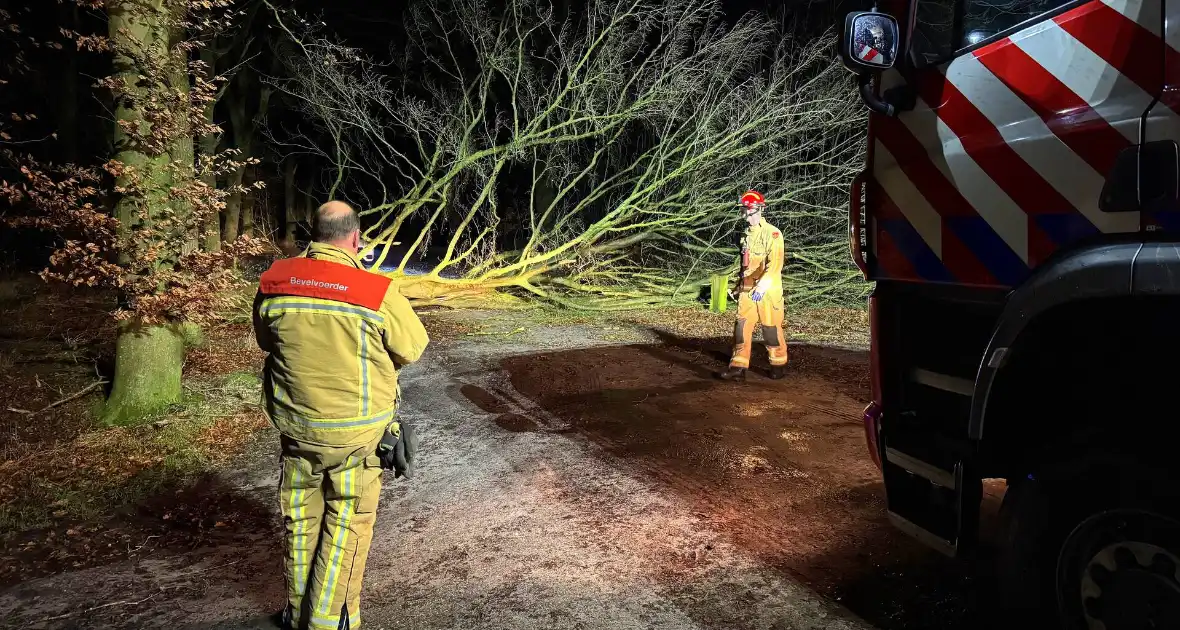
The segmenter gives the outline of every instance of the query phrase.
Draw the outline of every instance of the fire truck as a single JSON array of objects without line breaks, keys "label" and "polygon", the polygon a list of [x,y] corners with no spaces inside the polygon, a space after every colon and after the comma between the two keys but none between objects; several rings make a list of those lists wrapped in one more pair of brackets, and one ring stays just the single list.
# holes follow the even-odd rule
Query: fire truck
[{"label": "fire truck", "polygon": [[[1180,0],[887,0],[870,11],[848,14],[839,44],[840,59],[854,73],[869,114],[866,168],[853,182],[850,207],[851,249],[856,264],[874,286],[870,299],[872,400],[863,414],[867,443],[884,481],[888,517],[896,527],[949,556],[994,563],[1002,607],[1028,627],[1081,629],[1180,628],[1180,416],[1180,206],[1177,202],[1180,126]],[[996,529],[980,535],[982,487],[987,478],[1007,481]]]}]

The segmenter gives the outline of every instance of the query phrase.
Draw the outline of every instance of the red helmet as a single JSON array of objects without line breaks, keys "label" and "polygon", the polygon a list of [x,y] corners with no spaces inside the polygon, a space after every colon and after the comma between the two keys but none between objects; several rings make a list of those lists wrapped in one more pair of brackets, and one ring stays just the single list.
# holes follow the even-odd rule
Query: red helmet
[{"label": "red helmet", "polygon": [[753,208],[757,206],[766,206],[765,198],[761,193],[755,190],[750,190],[743,194],[740,200],[741,205],[747,208]]}]

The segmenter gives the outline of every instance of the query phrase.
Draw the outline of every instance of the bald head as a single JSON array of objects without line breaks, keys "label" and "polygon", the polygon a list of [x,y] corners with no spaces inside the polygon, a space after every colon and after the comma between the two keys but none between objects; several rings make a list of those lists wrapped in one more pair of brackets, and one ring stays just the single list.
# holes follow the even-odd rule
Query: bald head
[{"label": "bald head", "polygon": [[313,240],[337,246],[355,253],[360,248],[359,235],[360,226],[359,215],[352,207],[342,201],[329,201],[318,208],[314,216],[312,235]]}]

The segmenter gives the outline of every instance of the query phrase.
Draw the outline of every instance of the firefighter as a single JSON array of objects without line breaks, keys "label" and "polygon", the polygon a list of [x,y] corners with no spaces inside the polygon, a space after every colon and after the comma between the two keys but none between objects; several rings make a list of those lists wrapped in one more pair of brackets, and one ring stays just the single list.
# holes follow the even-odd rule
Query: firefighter
[{"label": "firefighter", "polygon": [[785,316],[782,277],[785,256],[782,232],[761,218],[766,205],[764,195],[751,189],[740,198],[740,206],[748,227],[741,241],[741,263],[738,290],[738,310],[734,333],[734,345],[728,369],[716,375],[723,380],[744,380],[750,363],[754,325],[760,325],[764,342],[768,351],[770,366],[769,376],[775,380],[785,376],[788,355],[783,326]]},{"label": "firefighter", "polygon": [[404,473],[406,445],[399,440],[406,435],[395,418],[399,395],[398,369],[419,360],[429,340],[422,323],[388,278],[365,271],[356,256],[360,248],[359,216],[342,201],[321,205],[314,218],[313,242],[297,257],[276,261],[262,277],[254,308],[254,326],[258,345],[268,354],[264,372],[264,400],[270,421],[281,434],[280,500],[285,530],[285,572],[288,604],[277,620],[282,627],[318,630],[356,629],[359,625],[361,584],[372,535],[384,469],[396,466],[391,453],[397,452]]}]

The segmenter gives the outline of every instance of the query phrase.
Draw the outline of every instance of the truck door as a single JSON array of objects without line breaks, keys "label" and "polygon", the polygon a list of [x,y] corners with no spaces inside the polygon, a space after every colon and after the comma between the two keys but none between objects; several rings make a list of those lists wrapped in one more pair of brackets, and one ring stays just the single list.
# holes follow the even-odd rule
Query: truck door
[{"label": "truck door", "polygon": [[[867,198],[873,218],[878,277],[1000,287],[1014,287],[1054,252],[1104,235],[1137,233],[1141,229],[1139,212],[1106,213],[1099,209],[1099,195],[1120,150],[1140,142],[1145,112],[1153,111],[1147,129],[1176,118],[1169,108],[1152,106],[1162,91],[1164,51],[1175,57],[1177,50],[1163,46],[1163,0],[915,0],[909,64],[882,77],[882,90],[908,85],[917,95],[916,107],[896,118],[873,116],[873,181]],[[1180,67],[1169,63],[1175,83],[1180,91]],[[1180,40],[1180,25],[1170,24],[1175,40]]]},{"label": "truck door", "polygon": [[[1162,48],[1164,84],[1158,100],[1154,105],[1145,119],[1144,140],[1150,142],[1165,140],[1176,142],[1180,139],[1180,64],[1180,0],[1164,0],[1164,14],[1161,27],[1155,31],[1161,33],[1164,44]],[[1180,238],[1180,209],[1174,204],[1149,204],[1142,217],[1142,227],[1148,238],[1155,240],[1175,240]],[[1174,175],[1175,163],[1160,166],[1172,169]]]}]

